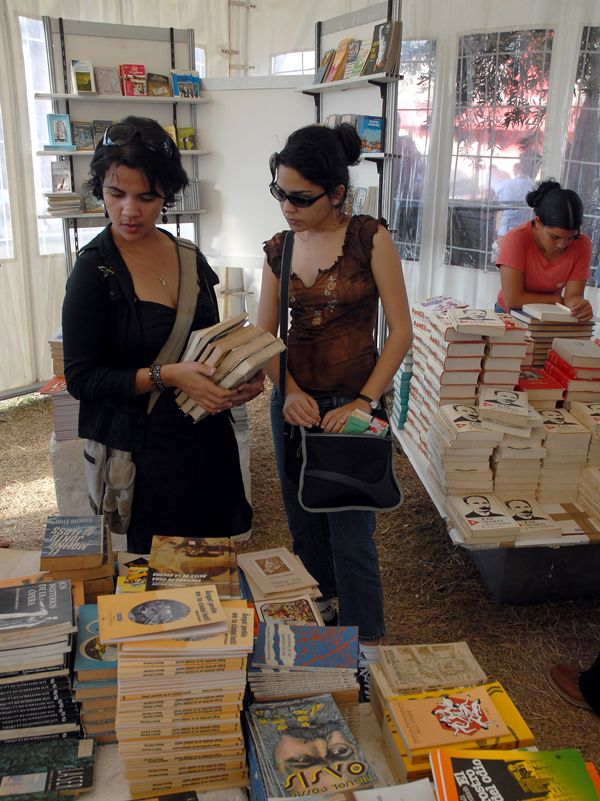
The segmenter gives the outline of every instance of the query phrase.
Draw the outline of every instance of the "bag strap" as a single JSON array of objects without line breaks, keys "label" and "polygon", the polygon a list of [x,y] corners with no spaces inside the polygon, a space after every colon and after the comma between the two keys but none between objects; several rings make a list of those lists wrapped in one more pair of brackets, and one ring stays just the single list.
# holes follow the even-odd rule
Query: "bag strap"
[{"label": "bag strap", "polygon": [[[178,360],[187,339],[193,319],[197,303],[197,284],[196,247],[190,242],[180,238],[176,239],[180,269],[180,276],[177,309],[175,322],[168,338],[155,360],[156,364],[171,364]],[[150,414],[160,395],[160,391],[154,390],[151,394],[148,405],[147,413]]]},{"label": "bag strap", "polygon": [[280,353],[279,364],[279,390],[282,400],[285,402],[287,378],[287,357],[288,323],[289,291],[291,268],[291,263],[294,240],[294,231],[288,231],[285,236],[282,257],[280,279],[279,310],[279,335],[285,346],[284,350]]}]

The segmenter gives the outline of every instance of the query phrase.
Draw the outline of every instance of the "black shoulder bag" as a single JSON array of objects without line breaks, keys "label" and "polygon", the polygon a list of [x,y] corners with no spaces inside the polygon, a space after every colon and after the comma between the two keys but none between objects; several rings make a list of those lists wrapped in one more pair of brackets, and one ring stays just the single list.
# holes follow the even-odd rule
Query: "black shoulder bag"
[{"label": "black shoulder bag", "polygon": [[[285,451],[285,471],[288,478],[299,485],[298,500],[304,509],[311,512],[330,512],[350,510],[390,511],[399,507],[403,500],[403,494],[393,468],[393,439],[389,428],[386,435],[325,433],[320,429],[309,429],[284,422]],[[280,355],[280,393],[284,402],[286,391],[289,286],[294,232],[287,232],[282,257],[280,284],[280,335],[287,348]],[[385,398],[382,394],[379,409],[374,412],[375,416],[389,422]]]}]

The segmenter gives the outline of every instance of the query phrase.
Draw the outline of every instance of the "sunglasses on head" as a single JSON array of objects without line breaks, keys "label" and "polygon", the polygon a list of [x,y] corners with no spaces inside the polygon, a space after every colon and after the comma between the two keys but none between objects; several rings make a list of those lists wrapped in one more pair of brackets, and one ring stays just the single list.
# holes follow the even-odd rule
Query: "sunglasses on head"
[{"label": "sunglasses on head", "polygon": [[131,123],[117,123],[108,127],[104,133],[103,146],[116,146],[125,145],[133,142],[135,136],[139,134],[143,145],[148,149],[166,156],[171,157],[173,150],[173,142],[170,136],[162,130],[150,127],[139,128]]},{"label": "sunglasses on head", "polygon": [[278,186],[276,182],[272,182],[269,187],[271,195],[279,202],[285,202],[286,200],[292,204],[295,208],[304,208],[309,207],[315,203],[315,202],[329,193],[326,191],[314,197],[307,197],[287,194]]}]

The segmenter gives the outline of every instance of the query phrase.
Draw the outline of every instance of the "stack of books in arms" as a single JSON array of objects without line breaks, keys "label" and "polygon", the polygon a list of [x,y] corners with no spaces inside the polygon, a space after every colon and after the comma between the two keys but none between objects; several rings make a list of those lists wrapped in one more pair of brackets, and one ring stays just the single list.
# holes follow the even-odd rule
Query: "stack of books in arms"
[{"label": "stack of books in arms", "polygon": [[316,694],[331,693],[350,730],[357,736],[359,727],[358,685],[356,676],[358,657],[358,628],[352,627],[303,626],[293,621],[289,622],[260,622],[258,633],[248,671],[249,686],[254,700],[262,702],[306,698]]},{"label": "stack of books in arms", "polygon": [[412,346],[394,377],[393,382],[394,393],[393,400],[393,404],[390,418],[393,424],[399,429],[403,429],[407,416],[410,391],[410,385],[413,373],[413,363]]},{"label": "stack of books in arms", "polygon": [[72,633],[76,630],[70,581],[48,581],[32,584],[20,584],[26,578],[3,582],[0,591],[0,740],[3,744],[22,743],[80,736],[79,715],[72,693],[69,671]]},{"label": "stack of books in arms", "polygon": [[[216,368],[216,373],[210,378],[214,383],[226,389],[232,389],[239,385],[248,381],[262,369],[284,349],[283,342],[261,328],[250,324],[246,325],[248,314],[244,312],[236,317],[227,319],[208,328],[192,332],[180,361],[196,361]],[[197,422],[209,414],[183,391],[176,391],[176,400],[183,412]]]},{"label": "stack of books in arms", "polygon": [[114,593],[114,561],[110,531],[102,516],[91,515],[79,517],[71,516],[48,517],[45,531],[40,561],[41,570],[50,571],[55,579],[69,579],[74,583],[83,581],[83,590],[86,603],[95,603],[99,595]]},{"label": "stack of books in arms", "polygon": [[499,319],[504,323],[504,333],[499,336],[486,335],[484,338],[487,344],[480,379],[480,384],[513,389],[518,380],[527,349],[526,339],[528,327],[508,314],[498,314]]},{"label": "stack of books in arms", "polygon": [[586,467],[596,467],[600,466],[600,404],[596,403],[583,403],[575,401],[571,403],[570,412],[572,416],[585,426],[591,433]]},{"label": "stack of books in arms", "polygon": [[564,389],[564,405],[567,410],[573,401],[580,401],[586,403],[600,402],[600,346],[594,342],[587,340],[554,338],[543,369]]},{"label": "stack of books in arms", "polygon": [[177,589],[149,591],[142,594],[123,594],[99,598],[100,643],[120,643],[118,661],[118,696],[115,728],[133,798],[192,789],[205,790],[246,785],[248,780],[240,717],[246,681],[246,665],[253,641],[252,613],[244,601],[220,601],[214,585],[200,585]]},{"label": "stack of books in arms", "polygon": [[[336,801],[352,790],[373,786],[377,776],[362,753],[330,694],[322,694],[299,700],[252,704],[245,716],[245,724],[247,733],[251,797],[255,801],[294,796],[326,797],[328,801]],[[318,743],[328,743],[327,757],[316,759]]]},{"label": "stack of books in arms", "polygon": [[98,608],[96,604],[86,604],[79,607],[78,628],[74,665],[74,695],[81,705],[81,721],[86,736],[96,738],[99,743],[116,742],[115,721],[117,698],[117,646],[108,644],[102,644],[99,639]]},{"label": "stack of books in arms", "polygon": [[543,367],[554,338],[559,337],[563,339],[591,339],[594,325],[594,320],[584,323],[579,322],[577,318],[571,315],[570,309],[557,303],[553,306],[548,304],[524,304],[522,310],[511,310],[511,315],[528,325],[529,334],[535,341],[533,367]]},{"label": "stack of books in arms", "polygon": [[561,402],[563,398],[564,388],[544,370],[539,368],[528,367],[522,370],[516,387],[518,391],[526,392],[528,397],[528,403],[535,409],[540,410],[556,408],[558,402]]},{"label": "stack of books in arms", "polygon": [[4,744],[0,750],[0,786],[13,796],[2,793],[4,798],[9,798],[13,801],[56,801],[57,796],[74,796],[91,791],[94,787],[96,752],[96,741],[92,739],[79,740],[73,739],[58,740],[29,743],[25,746],[18,744],[9,745]]},{"label": "stack of books in arms", "polygon": [[68,392],[65,379],[61,376],[55,375],[45,386],[40,389],[38,393],[50,396],[53,407],[53,428],[55,439],[60,441],[78,438],[78,424],[79,402]]},{"label": "stack of books in arms", "polygon": [[483,798],[482,791],[485,787],[486,797],[514,801],[527,798],[577,799],[581,801],[597,801],[600,791],[600,777],[594,765],[585,762],[580,752],[574,749],[565,749],[557,751],[503,751],[481,750],[475,754],[452,748],[431,751],[430,758],[437,799]]},{"label": "stack of books in arms", "polygon": [[536,498],[541,504],[572,503],[577,501],[581,472],[586,466],[591,432],[567,411],[556,409],[541,411],[546,432],[544,444],[546,455],[543,460]]}]

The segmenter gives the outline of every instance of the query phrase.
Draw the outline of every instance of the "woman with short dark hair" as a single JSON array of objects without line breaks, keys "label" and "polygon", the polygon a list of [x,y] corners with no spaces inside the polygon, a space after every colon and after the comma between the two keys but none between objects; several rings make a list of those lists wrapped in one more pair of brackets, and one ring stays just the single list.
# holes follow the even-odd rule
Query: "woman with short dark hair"
[{"label": "woman with short dark hair", "polygon": [[[136,553],[149,553],[153,535],[228,537],[249,531],[253,512],[246,501],[230,410],[260,393],[264,374],[234,390],[224,390],[209,380],[216,370],[194,362],[179,362],[180,353],[168,364],[154,363],[174,327],[180,295],[180,257],[183,248],[191,249],[195,265],[191,285],[198,298],[192,304],[188,332],[205,328],[219,321],[214,287],[218,278],[194,244],[176,239],[155,225],[160,214],[165,212],[188,182],[177,147],[166,131],[152,119],[130,116],[108,128],[92,159],[90,181],[95,195],[103,200],[110,222],[106,229],[80,251],[67,287],[63,308],[65,375],[69,392],[80,401],[79,435],[111,448],[131,452],[136,471],[127,550]],[[174,393],[180,388],[211,414],[196,424],[176,404]],[[156,390],[159,398],[148,415],[149,397]]]},{"label": "woman with short dark hair", "polygon": [[534,210],[535,218],[510,230],[502,240],[496,265],[500,270],[502,288],[497,299],[496,310],[502,312],[522,308],[523,304],[554,304],[558,302],[570,307],[572,315],[582,322],[589,321],[594,314],[591,305],[584,297],[585,283],[589,279],[592,250],[591,240],[580,232],[583,219],[583,205],[577,193],[562,188],[556,181],[548,179],[526,195],[526,202]]}]

